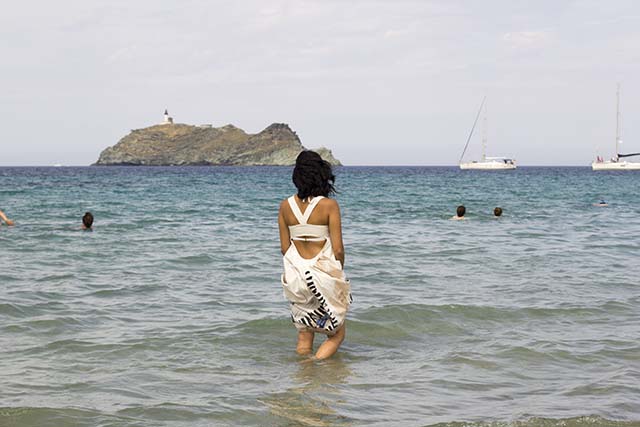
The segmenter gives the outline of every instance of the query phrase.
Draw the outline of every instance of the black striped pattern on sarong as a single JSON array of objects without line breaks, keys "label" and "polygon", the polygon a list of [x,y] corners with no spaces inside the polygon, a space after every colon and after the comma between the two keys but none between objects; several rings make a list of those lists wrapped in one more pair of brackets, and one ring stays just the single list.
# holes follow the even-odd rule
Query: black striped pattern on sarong
[{"label": "black striped pattern on sarong", "polygon": [[[310,271],[305,271],[305,277],[306,283],[308,288],[318,301],[319,303],[318,308],[310,312],[305,316],[300,319],[300,322],[309,327],[314,328],[319,328],[331,331],[335,329],[338,325],[338,323],[333,314],[329,309],[323,296],[315,285]],[[323,323],[322,320],[327,321],[328,319],[329,323]]]}]

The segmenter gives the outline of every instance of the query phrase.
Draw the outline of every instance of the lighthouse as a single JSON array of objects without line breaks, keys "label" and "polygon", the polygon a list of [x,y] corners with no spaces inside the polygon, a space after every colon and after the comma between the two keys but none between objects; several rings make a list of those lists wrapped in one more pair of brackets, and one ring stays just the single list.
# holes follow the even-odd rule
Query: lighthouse
[{"label": "lighthouse", "polygon": [[173,118],[169,116],[168,110],[166,109],[165,108],[163,120],[162,124],[173,124]]}]

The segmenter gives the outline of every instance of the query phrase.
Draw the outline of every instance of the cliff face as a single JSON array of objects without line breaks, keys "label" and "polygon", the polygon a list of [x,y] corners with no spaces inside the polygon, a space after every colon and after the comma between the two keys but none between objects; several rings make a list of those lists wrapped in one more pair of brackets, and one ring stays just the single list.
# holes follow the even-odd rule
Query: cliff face
[{"label": "cliff face", "polygon": [[[295,163],[295,158],[304,148],[295,132],[286,124],[274,123],[259,133],[255,134],[247,134],[243,130],[231,125],[218,128],[194,126],[183,124],[169,124],[157,125],[142,129],[134,130],[115,145],[104,150],[95,165],[291,165]],[[335,165],[340,165],[339,161],[334,158],[330,150],[323,147],[316,151],[326,160]]]}]

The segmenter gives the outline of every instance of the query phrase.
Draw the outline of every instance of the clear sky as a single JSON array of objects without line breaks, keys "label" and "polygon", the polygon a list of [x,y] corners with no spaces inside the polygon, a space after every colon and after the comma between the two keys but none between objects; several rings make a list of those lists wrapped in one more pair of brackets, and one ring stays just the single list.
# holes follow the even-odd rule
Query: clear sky
[{"label": "clear sky", "polygon": [[[173,0],[97,0],[5,2],[0,13],[0,165],[88,165],[96,160],[101,150],[114,144],[131,130],[159,122],[165,107],[179,123],[224,125],[230,123],[254,134],[274,122],[286,122],[298,133],[306,147],[328,146],[347,165],[456,165],[483,95],[488,97],[488,155],[514,156],[521,165],[588,165],[597,152],[608,157],[614,152],[616,82],[622,83],[623,151],[640,151],[640,0],[596,1],[310,0]],[[481,131],[472,140],[470,157],[479,156]]]}]

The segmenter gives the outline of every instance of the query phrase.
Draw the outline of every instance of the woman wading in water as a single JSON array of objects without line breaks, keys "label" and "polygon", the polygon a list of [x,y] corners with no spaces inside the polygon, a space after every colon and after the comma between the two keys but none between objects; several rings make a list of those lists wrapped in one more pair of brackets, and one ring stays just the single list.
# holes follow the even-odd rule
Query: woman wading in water
[{"label": "woman wading in water", "polygon": [[281,278],[285,296],[290,302],[291,318],[298,332],[297,354],[307,355],[312,353],[315,333],[327,334],[327,339],[318,349],[315,355],[316,359],[325,359],[335,354],[344,339],[346,331],[345,318],[351,299],[349,282],[343,272],[344,260],[340,210],[337,202],[329,197],[335,190],[333,184],[335,180],[330,164],[313,151],[303,151],[297,158],[292,178],[298,193],[281,202],[278,219],[281,247],[284,265],[284,273]]}]

